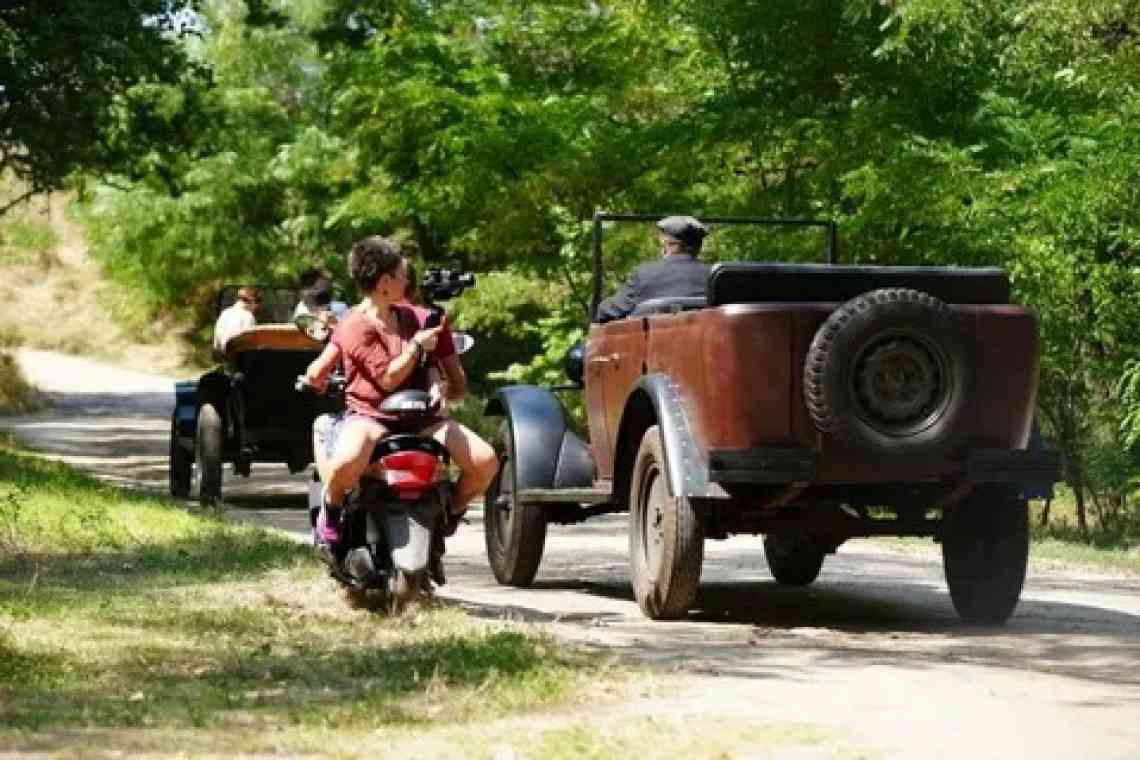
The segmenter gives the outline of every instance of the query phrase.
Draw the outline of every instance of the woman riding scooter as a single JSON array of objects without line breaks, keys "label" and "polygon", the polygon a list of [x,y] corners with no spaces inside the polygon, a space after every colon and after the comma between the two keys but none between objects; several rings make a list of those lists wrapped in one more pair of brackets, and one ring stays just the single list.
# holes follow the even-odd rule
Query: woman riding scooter
[{"label": "woman riding scooter", "polygon": [[[418,311],[402,301],[407,289],[407,264],[397,242],[380,236],[369,236],[354,245],[349,258],[350,274],[366,299],[339,323],[328,346],[306,371],[304,384],[323,392],[329,375],[339,361],[345,369],[345,418],[339,429],[327,470],[317,532],[318,539],[330,544],[339,543],[342,506],[346,494],[355,486],[368,467],[373,448],[390,431],[386,424],[394,421],[378,408],[383,400],[406,383],[421,365],[421,356],[432,353],[443,363],[457,362],[453,344],[440,342],[443,325],[424,329]],[[497,459],[492,447],[464,425],[453,420],[439,418],[423,431],[442,444],[462,473],[451,500],[452,521],[466,511],[468,503],[491,483],[497,470]],[[441,384],[434,384],[433,401],[443,404]],[[451,398],[462,397],[463,387],[451,387]]]}]

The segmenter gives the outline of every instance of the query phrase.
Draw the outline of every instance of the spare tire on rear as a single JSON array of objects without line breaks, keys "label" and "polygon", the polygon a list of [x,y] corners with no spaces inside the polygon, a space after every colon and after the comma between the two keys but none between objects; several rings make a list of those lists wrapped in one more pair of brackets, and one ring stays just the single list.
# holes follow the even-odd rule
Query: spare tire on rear
[{"label": "spare tire on rear", "polygon": [[964,417],[973,378],[972,356],[949,306],[927,293],[908,289],[890,288],[869,291],[843,304],[818,328],[808,352],[804,369],[804,393],[808,410],[819,430],[831,434],[851,448],[874,455],[890,455],[893,460],[919,460],[944,455],[957,446],[967,432]]}]

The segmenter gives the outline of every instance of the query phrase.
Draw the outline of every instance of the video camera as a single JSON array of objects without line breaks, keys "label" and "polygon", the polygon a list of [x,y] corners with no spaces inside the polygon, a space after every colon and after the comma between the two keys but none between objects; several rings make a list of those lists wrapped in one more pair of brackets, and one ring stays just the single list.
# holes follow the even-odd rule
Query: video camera
[{"label": "video camera", "polygon": [[425,271],[421,286],[421,293],[426,303],[449,299],[459,295],[466,289],[475,286],[475,277],[473,273],[437,268],[430,268]]}]

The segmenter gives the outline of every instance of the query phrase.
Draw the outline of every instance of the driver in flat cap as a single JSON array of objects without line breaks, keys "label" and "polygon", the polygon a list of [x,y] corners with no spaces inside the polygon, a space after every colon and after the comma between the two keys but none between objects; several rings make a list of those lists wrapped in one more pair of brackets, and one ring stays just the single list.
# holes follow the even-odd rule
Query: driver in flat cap
[{"label": "driver in flat cap", "polygon": [[656,222],[660,244],[661,258],[638,267],[618,292],[600,303],[594,317],[595,322],[606,322],[627,317],[638,304],[649,299],[669,297],[705,297],[710,265],[697,260],[701,247],[708,230],[699,220],[690,216],[669,216]]}]

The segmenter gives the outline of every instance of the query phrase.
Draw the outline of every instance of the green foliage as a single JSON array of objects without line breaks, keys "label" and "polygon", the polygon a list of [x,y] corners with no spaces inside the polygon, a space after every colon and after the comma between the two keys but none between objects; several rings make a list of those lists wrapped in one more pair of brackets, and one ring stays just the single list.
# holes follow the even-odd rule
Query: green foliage
[{"label": "green foliage", "polygon": [[0,170],[11,171],[28,185],[28,195],[60,187],[67,176],[76,169],[96,172],[111,171],[130,164],[141,147],[158,145],[163,135],[135,131],[127,143],[112,138],[115,108],[131,108],[131,87],[150,82],[174,82],[190,70],[176,33],[187,18],[177,12],[194,4],[177,0],[123,0],[109,4],[84,0],[59,0],[46,7],[44,3],[22,1],[5,3],[0,12],[0,82],[5,83],[0,98]]},{"label": "green foliage", "polygon": [[[590,293],[590,217],[595,209],[835,219],[841,226],[840,260],[879,264],[998,265],[1010,270],[1016,299],[1035,308],[1041,325],[1040,415],[1044,431],[1066,454],[1066,479],[1099,516],[1136,510],[1128,479],[1137,473],[1135,381],[1125,371],[1140,351],[1137,251],[1140,243],[1140,12],[1131,0],[1020,0],[1014,3],[920,0],[739,3],[732,0],[521,4],[504,0],[447,0],[433,3],[314,0],[284,4],[213,0],[204,5],[207,34],[187,50],[214,73],[211,88],[195,87],[190,80],[139,83],[117,113],[118,140],[163,133],[179,149],[142,152],[113,185],[92,189],[88,217],[96,254],[114,276],[148,294],[152,308],[199,309],[225,279],[289,280],[311,263],[323,263],[343,278],[344,252],[365,233],[399,234],[413,243],[419,260],[526,277],[526,288],[486,279],[454,314],[481,341],[468,361],[478,394],[493,380],[561,383],[561,354],[583,332]],[[822,241],[809,235],[762,238],[722,229],[709,240],[709,257],[820,260]],[[653,245],[644,227],[607,230],[604,287],[611,291]],[[1121,434],[1129,447],[1108,456]]]},{"label": "green foliage", "polygon": [[537,322],[550,313],[552,301],[556,301],[558,289],[548,284],[505,272],[496,272],[478,276],[475,288],[467,291],[447,308],[455,328],[470,333],[476,341],[474,347],[462,358],[471,386],[476,393],[486,394],[496,384],[494,374],[516,363],[527,363],[544,350],[545,334],[536,327]]},{"label": "green foliage", "polygon": [[1115,390],[1122,404],[1124,413],[1122,416],[1120,432],[1127,447],[1135,447],[1140,441],[1140,360],[1129,360]]}]

